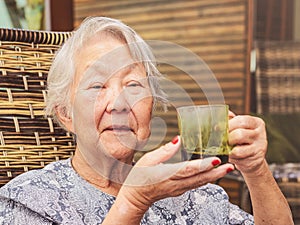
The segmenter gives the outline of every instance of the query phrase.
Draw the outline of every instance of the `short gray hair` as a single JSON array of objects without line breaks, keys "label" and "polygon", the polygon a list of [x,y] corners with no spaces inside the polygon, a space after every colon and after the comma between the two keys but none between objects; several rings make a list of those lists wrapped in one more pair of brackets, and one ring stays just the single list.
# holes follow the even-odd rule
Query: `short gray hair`
[{"label": "short gray hair", "polygon": [[62,126],[56,115],[56,107],[59,105],[66,115],[70,117],[71,109],[71,87],[75,73],[75,54],[84,44],[87,40],[102,31],[110,34],[114,37],[125,41],[133,58],[139,62],[142,62],[147,74],[154,101],[153,102],[155,108],[156,103],[160,102],[164,110],[166,110],[167,100],[166,95],[159,85],[158,78],[162,76],[160,72],[158,71],[155,58],[148,44],[131,28],[120,21],[115,19],[104,17],[89,17],[84,20],[78,29],[74,33],[63,45],[56,54],[48,75],[47,86],[47,99],[45,112],[47,116],[51,116]]}]

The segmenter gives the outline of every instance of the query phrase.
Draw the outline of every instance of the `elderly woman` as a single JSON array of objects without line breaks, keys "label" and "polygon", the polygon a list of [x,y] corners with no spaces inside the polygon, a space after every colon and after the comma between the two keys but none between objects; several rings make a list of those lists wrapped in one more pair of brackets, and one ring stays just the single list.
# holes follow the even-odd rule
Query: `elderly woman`
[{"label": "elderly woman", "polygon": [[[159,88],[157,81],[160,75],[154,64],[154,59],[149,47],[131,28],[114,19],[100,17],[87,19],[61,49],[56,56],[48,77],[48,96],[47,113],[52,115],[65,129],[75,134],[77,145],[74,157],[67,160],[55,162],[42,169],[25,173],[14,179],[0,190],[0,224],[141,224],[252,224],[293,224],[288,204],[274,180],[264,157],[267,149],[267,144],[264,124],[260,119],[249,116],[235,116],[232,112],[229,124],[229,143],[234,147],[229,157],[230,163],[222,165],[217,157],[174,163],[166,163],[180,148],[181,143],[179,135],[165,145],[144,155],[133,165],[134,153],[144,147],[150,134],[150,122],[153,108],[157,102],[166,100],[164,94]],[[234,165],[242,173],[250,191],[254,216],[248,214],[229,202],[228,197],[222,188],[209,183],[224,176],[234,169]]]}]

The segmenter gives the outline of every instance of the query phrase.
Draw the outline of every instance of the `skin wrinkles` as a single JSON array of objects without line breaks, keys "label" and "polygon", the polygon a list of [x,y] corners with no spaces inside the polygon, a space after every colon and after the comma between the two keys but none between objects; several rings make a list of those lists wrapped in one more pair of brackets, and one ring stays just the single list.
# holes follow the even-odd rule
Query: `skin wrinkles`
[{"label": "skin wrinkles", "polygon": [[[80,132],[79,136],[82,141],[82,146],[91,146],[88,148],[97,148],[92,154],[105,154],[123,162],[131,164],[133,155],[132,151],[137,148],[141,149],[150,135],[150,124],[153,101],[145,70],[141,63],[134,63],[127,48],[124,48],[124,43],[112,38],[108,35],[101,33],[99,37],[92,38],[79,53],[75,61],[81,62],[77,64],[75,79],[72,88],[72,98],[74,114],[77,119],[72,120],[75,124],[69,125],[70,129],[75,133]],[[103,70],[103,67],[98,68],[97,65],[102,65],[110,59],[110,55],[106,58],[107,53],[113,52],[121,47],[121,55],[118,53],[118,64],[112,61],[107,65],[108,70]],[[118,71],[111,75],[105,74],[108,71]],[[86,140],[89,140],[91,144],[85,145]],[[122,65],[121,69],[118,69],[117,65]],[[92,119],[82,119],[84,118],[94,118]]]}]

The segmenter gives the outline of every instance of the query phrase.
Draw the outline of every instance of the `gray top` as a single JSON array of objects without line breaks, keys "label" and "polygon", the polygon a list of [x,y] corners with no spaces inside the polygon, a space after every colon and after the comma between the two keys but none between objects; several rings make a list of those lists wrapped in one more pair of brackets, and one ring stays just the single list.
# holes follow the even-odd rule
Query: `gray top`
[{"label": "gray top", "polygon": [[[71,165],[71,160],[67,159],[49,164],[44,169],[30,171],[19,176],[11,181],[0,189],[0,225],[6,224],[27,225],[32,224],[36,225],[43,224],[64,224],[77,225],[86,224],[90,225],[101,224],[114,202],[116,197],[107,194],[99,190],[90,184],[78,175]],[[205,225],[244,224],[254,224],[252,215],[248,214],[229,202],[227,193],[220,187],[211,183],[201,187],[185,193],[181,196],[163,199],[153,204],[143,217],[141,224],[162,225],[169,225],[201,224]]]}]

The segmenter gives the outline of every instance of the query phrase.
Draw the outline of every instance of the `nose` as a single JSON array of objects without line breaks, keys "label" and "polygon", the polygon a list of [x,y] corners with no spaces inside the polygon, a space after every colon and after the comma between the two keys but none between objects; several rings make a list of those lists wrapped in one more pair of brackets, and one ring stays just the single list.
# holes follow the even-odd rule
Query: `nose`
[{"label": "nose", "polygon": [[109,90],[107,94],[108,102],[106,110],[110,113],[115,112],[119,112],[117,113],[124,112],[129,112],[130,110],[130,105],[125,93],[122,88],[118,87],[117,88],[113,88]]}]

